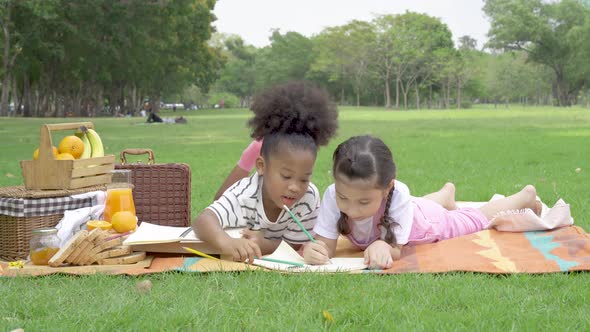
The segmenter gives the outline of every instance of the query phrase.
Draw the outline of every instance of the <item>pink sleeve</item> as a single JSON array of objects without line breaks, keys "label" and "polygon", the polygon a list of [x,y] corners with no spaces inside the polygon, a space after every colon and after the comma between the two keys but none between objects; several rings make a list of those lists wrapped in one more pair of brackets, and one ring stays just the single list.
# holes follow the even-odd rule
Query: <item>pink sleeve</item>
[{"label": "pink sleeve", "polygon": [[253,140],[250,144],[243,152],[240,159],[237,164],[239,167],[245,171],[250,172],[250,170],[254,168],[257,157],[259,157],[262,144],[262,139],[260,140]]}]

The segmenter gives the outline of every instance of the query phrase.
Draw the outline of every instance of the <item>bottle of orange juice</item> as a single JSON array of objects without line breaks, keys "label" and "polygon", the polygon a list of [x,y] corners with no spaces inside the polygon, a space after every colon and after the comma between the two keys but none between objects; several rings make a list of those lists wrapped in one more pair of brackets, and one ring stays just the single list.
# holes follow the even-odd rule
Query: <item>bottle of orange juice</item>
[{"label": "bottle of orange juice", "polygon": [[104,220],[111,222],[112,216],[119,211],[131,211],[135,216],[136,212],[132,192],[131,177],[131,170],[115,170],[111,172],[112,174],[112,181],[107,190],[107,194],[104,212]]}]

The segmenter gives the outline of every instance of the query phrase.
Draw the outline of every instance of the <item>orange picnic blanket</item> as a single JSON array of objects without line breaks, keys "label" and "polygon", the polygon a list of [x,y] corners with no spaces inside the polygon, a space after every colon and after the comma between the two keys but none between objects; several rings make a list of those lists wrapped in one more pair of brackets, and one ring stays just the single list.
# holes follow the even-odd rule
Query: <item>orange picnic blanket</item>
[{"label": "orange picnic blanket", "polygon": [[[404,247],[401,259],[395,262],[393,268],[386,270],[369,270],[355,271],[349,273],[379,273],[386,274],[409,273],[437,273],[457,271],[464,271],[499,274],[520,273],[546,273],[590,270],[590,235],[578,226],[568,226],[549,231],[525,232],[516,233],[486,230],[436,243]],[[0,263],[0,276],[33,275],[43,275],[55,273],[76,274],[88,274],[97,273],[139,275],[169,271],[192,272],[241,271],[256,269],[263,269],[241,263],[213,260],[205,258],[181,256],[177,257],[150,257],[145,261],[132,265],[116,266],[100,269],[99,266],[33,269],[29,268],[12,269],[5,263]],[[359,257],[363,254],[342,237],[337,250],[338,257]]]}]

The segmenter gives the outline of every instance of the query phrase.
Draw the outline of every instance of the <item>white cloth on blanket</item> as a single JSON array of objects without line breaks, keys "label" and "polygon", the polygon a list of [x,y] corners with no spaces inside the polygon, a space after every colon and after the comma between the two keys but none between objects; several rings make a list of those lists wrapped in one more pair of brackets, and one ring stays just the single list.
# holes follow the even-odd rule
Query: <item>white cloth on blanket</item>
[{"label": "white cloth on blanket", "polygon": [[88,197],[92,197],[92,204],[93,206],[97,205],[104,204],[106,200],[106,191],[94,191],[90,192],[73,195],[71,195],[71,197],[80,199]]},{"label": "white cloth on blanket", "polygon": [[[541,216],[537,216],[531,209],[526,209],[502,211],[494,216],[487,228],[493,228],[499,231],[514,232],[534,231],[549,230],[565,226],[569,226],[574,224],[574,220],[571,216],[570,205],[559,199],[551,209],[538,198],[536,199],[541,202],[542,207]],[[457,202],[458,207],[471,207],[478,208],[488,202]],[[503,195],[495,194],[489,201],[505,198]]]},{"label": "white cloth on blanket", "polygon": [[58,230],[57,234],[60,239],[60,246],[62,246],[78,231],[82,229],[89,220],[99,220],[103,214],[106,198],[106,192],[102,191],[93,192],[76,195],[77,196],[92,196],[93,206],[74,210],[65,211],[63,217],[56,226]]}]

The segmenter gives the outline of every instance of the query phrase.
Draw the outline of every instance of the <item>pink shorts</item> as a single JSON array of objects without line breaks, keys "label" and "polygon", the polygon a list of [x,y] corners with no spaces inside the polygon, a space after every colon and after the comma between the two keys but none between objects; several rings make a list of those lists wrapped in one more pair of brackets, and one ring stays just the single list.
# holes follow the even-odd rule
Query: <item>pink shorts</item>
[{"label": "pink shorts", "polygon": [[452,238],[473,233],[486,228],[490,223],[485,215],[479,209],[473,208],[462,208],[450,211],[438,204],[430,200],[422,198],[413,198],[414,212],[413,226],[410,232],[408,243],[410,245],[414,244],[431,243],[446,239]]}]

